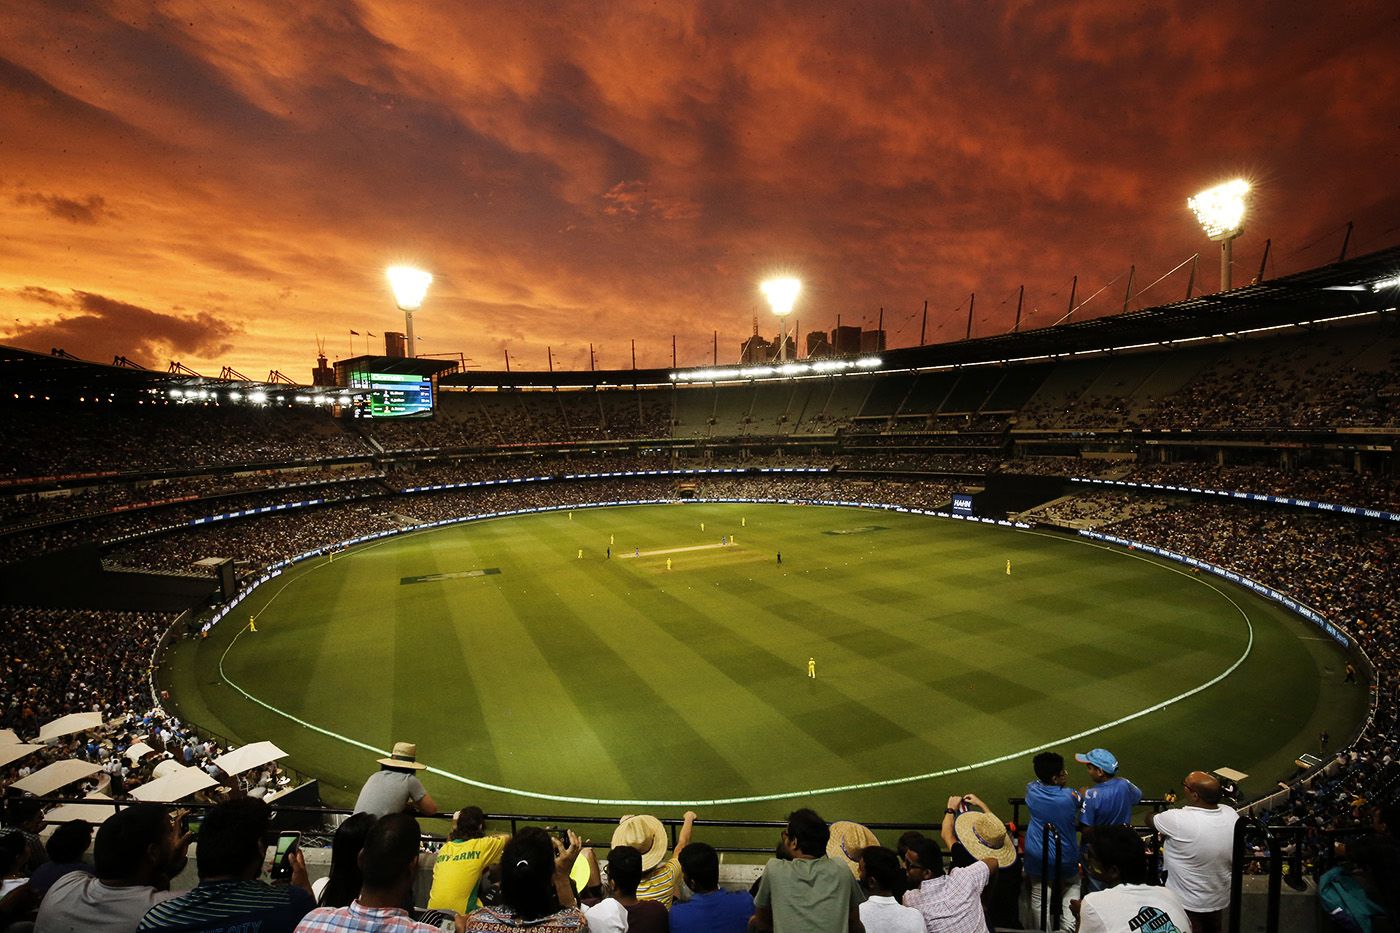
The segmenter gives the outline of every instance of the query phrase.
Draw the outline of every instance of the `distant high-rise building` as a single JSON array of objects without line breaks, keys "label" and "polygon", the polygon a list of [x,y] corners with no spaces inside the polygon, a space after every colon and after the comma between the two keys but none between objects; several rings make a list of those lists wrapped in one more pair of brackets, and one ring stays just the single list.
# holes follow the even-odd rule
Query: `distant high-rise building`
[{"label": "distant high-rise building", "polygon": [[389,357],[400,358],[406,357],[406,342],[404,333],[400,332],[391,332],[387,331],[384,333],[385,343],[385,355]]},{"label": "distant high-rise building", "polygon": [[832,347],[827,334],[818,330],[806,334],[806,358],[823,358],[832,356]]},{"label": "distant high-rise building", "polygon": [[886,335],[884,330],[865,330],[860,332],[860,353],[874,353],[883,352],[885,348],[885,339]]},{"label": "distant high-rise building", "polygon": [[327,358],[323,352],[317,356],[318,364],[313,370],[312,386],[333,386],[337,385],[334,368],[328,365]]},{"label": "distant high-rise building", "polygon": [[746,364],[756,364],[769,362],[773,357],[775,347],[758,334],[752,334],[741,346],[741,353],[740,362]]},{"label": "distant high-rise building", "polygon": [[838,325],[831,333],[831,341],[834,354],[840,356],[853,356],[861,353],[862,332],[860,326],[846,325]]}]

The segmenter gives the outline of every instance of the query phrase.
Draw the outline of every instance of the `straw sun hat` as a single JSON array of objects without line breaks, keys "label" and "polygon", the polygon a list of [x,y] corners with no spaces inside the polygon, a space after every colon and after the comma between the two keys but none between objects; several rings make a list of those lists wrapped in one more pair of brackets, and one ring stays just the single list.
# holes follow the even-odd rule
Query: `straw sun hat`
[{"label": "straw sun hat", "polygon": [[611,847],[629,846],[641,852],[643,873],[649,871],[663,861],[668,847],[668,838],[665,828],[656,817],[649,815],[629,815],[622,818],[612,836]]}]

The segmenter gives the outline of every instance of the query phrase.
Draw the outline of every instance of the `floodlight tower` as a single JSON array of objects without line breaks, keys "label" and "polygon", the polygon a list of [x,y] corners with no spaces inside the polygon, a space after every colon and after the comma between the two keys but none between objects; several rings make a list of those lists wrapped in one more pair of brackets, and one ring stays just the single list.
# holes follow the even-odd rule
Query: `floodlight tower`
[{"label": "floodlight tower", "polygon": [[1187,203],[1210,240],[1221,242],[1221,291],[1228,291],[1232,286],[1232,242],[1242,233],[1246,210],[1245,197],[1250,189],[1248,182],[1242,179],[1234,179],[1203,191],[1188,199]]},{"label": "floodlight tower", "polygon": [[779,317],[782,327],[779,362],[786,362],[788,358],[787,316],[791,313],[797,297],[801,290],[801,281],[793,277],[778,277],[761,282],[760,288],[771,307],[774,314]]},{"label": "floodlight tower", "polygon": [[407,347],[406,352],[408,358],[416,357],[415,341],[413,325],[413,312],[420,309],[427,290],[433,279],[431,273],[408,266],[397,265],[388,267],[386,271],[398,308],[405,313],[406,325],[405,330]]}]

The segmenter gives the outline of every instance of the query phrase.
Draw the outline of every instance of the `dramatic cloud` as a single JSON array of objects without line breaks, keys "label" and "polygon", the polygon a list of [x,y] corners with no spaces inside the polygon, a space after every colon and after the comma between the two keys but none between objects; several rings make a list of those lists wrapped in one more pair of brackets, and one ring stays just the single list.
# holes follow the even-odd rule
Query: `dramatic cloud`
[{"label": "dramatic cloud", "polygon": [[79,200],[61,196],[36,193],[22,193],[14,197],[14,204],[21,206],[39,206],[55,217],[75,223],[86,224],[97,224],[107,213],[105,198],[94,195]]},{"label": "dramatic cloud", "polygon": [[[641,365],[669,364],[673,333],[682,363],[708,361],[716,329],[723,358],[733,358],[756,313],[774,330],[754,283],[779,267],[804,277],[797,317],[803,331],[883,317],[893,344],[916,342],[926,298],[929,340],[960,339],[976,291],[975,334],[1009,330],[1023,283],[1028,327],[1048,325],[1064,314],[1074,274],[1084,316],[1121,311],[1129,266],[1138,290],[1199,251],[1210,250],[1183,203],[1198,188],[1241,172],[1257,183],[1248,231],[1236,246],[1240,283],[1256,274],[1266,238],[1272,238],[1268,276],[1335,260],[1347,221],[1355,221],[1351,254],[1396,243],[1400,196],[1394,108],[1400,89],[1390,42],[1400,24],[1394,4],[1363,0],[1337,8],[1294,0],[1207,5],[1183,0],[1061,0],[874,4],[640,3],[317,0],[302,4],[103,1],[0,8],[0,104],[10,129],[0,150],[1,321],[0,340],[46,349],[64,339],[98,358],[131,351],[135,327],[117,331],[71,295],[97,295],[192,326],[162,339],[190,365],[307,374],[319,335],[336,356],[367,349],[348,335],[401,327],[381,270],[393,261],[419,261],[436,279],[415,325],[427,351],[461,351],[484,365],[544,366],[547,345],[559,366],[587,367],[590,341],[602,367],[628,366],[634,337]],[[1134,308],[1181,297],[1184,269],[1128,302]]]},{"label": "dramatic cloud", "polygon": [[105,362],[104,357],[122,355],[150,366],[159,366],[176,356],[213,360],[233,350],[232,338],[241,333],[241,327],[205,312],[189,315],[166,314],[96,294],[78,291],[66,297],[46,289],[32,286],[18,290],[18,298],[64,309],[56,317],[20,327],[14,338],[16,343],[37,349],[62,349],[76,356]]}]

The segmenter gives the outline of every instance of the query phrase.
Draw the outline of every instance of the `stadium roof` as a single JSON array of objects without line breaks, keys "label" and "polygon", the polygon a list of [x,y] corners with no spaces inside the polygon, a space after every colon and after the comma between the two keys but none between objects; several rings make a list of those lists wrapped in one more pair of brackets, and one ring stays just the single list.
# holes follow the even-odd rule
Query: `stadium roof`
[{"label": "stadium roof", "polygon": [[[1400,275],[1400,245],[1385,250],[1278,279],[1142,310],[1014,333],[920,347],[891,349],[880,354],[882,370],[916,369],[983,364],[1146,346],[1265,328],[1303,325],[1345,315],[1394,310],[1397,299],[1396,289],[1373,290],[1375,284]],[[6,393],[61,397],[121,395],[128,397],[137,392],[222,388],[266,393],[270,401],[343,390],[330,388],[197,375],[191,372],[147,371],[118,356],[110,365],[81,360],[56,349],[47,354],[0,345],[0,384]],[[594,387],[669,384],[677,370],[653,369],[590,372],[474,371],[440,375],[439,384],[445,387]],[[337,370],[434,375],[457,367],[457,361],[365,355],[336,361]]]},{"label": "stadium roof", "polygon": [[[1266,328],[1302,325],[1344,315],[1393,310],[1397,302],[1396,289],[1372,290],[1375,283],[1392,279],[1400,272],[1399,245],[1361,257],[1274,280],[1137,311],[1031,330],[921,347],[891,349],[880,353],[881,371],[974,365],[1163,344],[1171,341],[1204,338]],[[664,384],[672,381],[672,373],[686,370],[649,369],[588,372],[502,372],[474,371],[442,377],[440,386],[559,387]]]}]

